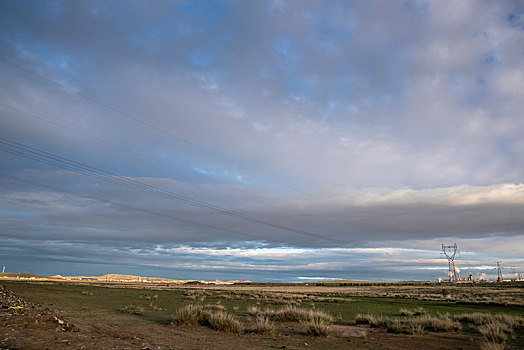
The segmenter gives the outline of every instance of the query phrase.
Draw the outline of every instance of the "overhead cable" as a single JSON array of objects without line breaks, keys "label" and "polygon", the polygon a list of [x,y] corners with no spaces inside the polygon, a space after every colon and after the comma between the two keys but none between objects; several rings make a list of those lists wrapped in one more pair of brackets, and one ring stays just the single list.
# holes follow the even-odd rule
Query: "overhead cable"
[{"label": "overhead cable", "polygon": [[202,152],[209,154],[228,163],[239,167],[250,172],[274,182],[284,187],[301,193],[309,196],[310,195],[297,189],[296,186],[291,186],[275,178],[265,174],[253,168],[232,160],[208,148],[199,145],[173,133],[161,127],[146,121],[145,120],[116,108],[106,103],[75,90],[57,81],[35,72],[29,69],[2,57],[0,57],[0,61],[17,68],[33,76],[59,87],[67,92],[82,98],[92,103],[100,106],[112,112],[128,119],[130,119],[157,132],[175,139]]},{"label": "overhead cable", "polygon": [[155,196],[216,212],[225,215],[236,217],[270,227],[287,231],[303,235],[336,242],[341,243],[341,241],[318,234],[289,226],[273,222],[233,210],[214,205],[210,203],[156,187],[137,180],[130,179],[126,177],[117,175],[83,163],[65,158],[55,154],[48,152],[4,138],[0,137],[0,150],[9,153],[75,172],[111,183]]},{"label": "overhead cable", "polygon": [[[267,238],[238,231],[214,225],[201,223],[175,216],[157,212],[150,210],[127,205],[122,203],[111,201],[92,195],[73,191],[31,180],[3,173],[0,172],[0,177],[2,177],[42,188],[49,190],[66,194],[82,198],[96,201],[114,206],[117,206],[129,210],[142,212],[159,217],[170,219],[188,224],[231,233],[241,236],[246,236],[262,240],[267,240]],[[273,238],[271,240],[281,243],[287,243]]]},{"label": "overhead cable", "polygon": [[196,172],[192,172],[169,163],[150,156],[130,149],[85,133],[59,123],[52,121],[30,112],[24,111],[15,107],[4,104],[0,102],[0,106],[4,108],[15,112],[20,115],[38,120],[52,125],[58,127],[86,138],[88,138],[105,145],[112,147],[128,152],[137,156],[145,158],[165,166],[167,166],[175,170],[193,177],[205,178],[206,179],[222,186],[226,186],[240,192],[248,193],[249,195],[258,197],[259,198],[263,198],[259,195],[255,194],[240,187],[222,183],[222,182],[210,176]]}]

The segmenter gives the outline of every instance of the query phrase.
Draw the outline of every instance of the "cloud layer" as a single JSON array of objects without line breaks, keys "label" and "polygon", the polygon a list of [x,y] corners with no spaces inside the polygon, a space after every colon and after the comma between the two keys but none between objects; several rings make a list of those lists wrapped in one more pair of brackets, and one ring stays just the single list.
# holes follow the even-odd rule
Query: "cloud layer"
[{"label": "cloud layer", "polygon": [[[460,248],[475,255],[464,264],[486,266],[499,259],[524,268],[518,243],[524,237],[524,120],[521,115],[524,108],[524,9],[518,2],[458,1],[347,2],[219,1],[157,3],[121,2],[4,1],[0,6],[0,137],[74,160],[144,184],[202,201],[258,220],[294,228],[293,232],[150,195],[2,151],[0,157],[1,173],[92,197],[87,198],[0,177],[0,235],[5,247],[0,253],[22,270],[41,266],[41,273],[59,273],[57,259],[73,262],[77,270],[98,273],[138,270],[151,274],[161,265],[163,275],[192,274],[205,277],[242,275],[249,279],[295,280],[299,277],[383,279],[435,278],[434,268],[447,266],[439,258],[439,244],[460,242]],[[16,245],[24,254],[9,253]],[[168,256],[183,263],[167,264]],[[366,260],[366,267],[351,268]]]}]

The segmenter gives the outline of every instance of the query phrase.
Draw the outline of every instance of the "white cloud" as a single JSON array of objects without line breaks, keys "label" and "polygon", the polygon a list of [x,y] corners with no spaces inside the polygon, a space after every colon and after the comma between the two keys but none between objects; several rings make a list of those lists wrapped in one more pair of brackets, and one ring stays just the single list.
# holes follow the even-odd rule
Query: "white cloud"
[{"label": "white cloud", "polygon": [[522,99],[524,96],[524,64],[517,69],[509,69],[499,72],[495,79],[495,86],[500,92],[509,96]]}]

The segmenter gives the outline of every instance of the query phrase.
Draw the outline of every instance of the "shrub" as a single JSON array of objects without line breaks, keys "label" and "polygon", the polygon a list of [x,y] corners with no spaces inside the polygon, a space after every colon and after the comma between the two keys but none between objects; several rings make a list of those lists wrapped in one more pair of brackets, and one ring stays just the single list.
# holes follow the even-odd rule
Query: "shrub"
[{"label": "shrub", "polygon": [[512,316],[504,314],[498,314],[493,318],[497,321],[501,322],[505,324],[510,328],[513,329],[519,327],[523,327],[524,325],[524,318],[517,316]]},{"label": "shrub", "polygon": [[274,324],[270,321],[268,317],[262,316],[258,316],[256,319],[256,327],[255,332],[261,334],[273,334],[274,332]]},{"label": "shrub", "polygon": [[235,333],[239,333],[243,331],[243,327],[236,317],[220,309],[217,311],[216,305],[209,305],[203,306],[199,305],[189,304],[182,308],[178,309],[172,317],[171,323],[175,325],[199,325],[206,326],[214,330],[231,332]]},{"label": "shrub", "polygon": [[247,309],[247,313],[253,316],[254,316],[258,315],[261,311],[260,310],[257,306],[249,306]]},{"label": "shrub", "polygon": [[488,323],[479,327],[478,329],[479,333],[483,335],[487,342],[494,343],[503,344],[508,337],[507,333],[511,333],[511,329],[505,324],[501,322],[496,321],[492,321]]},{"label": "shrub", "polygon": [[425,311],[422,307],[420,307],[418,308],[413,311],[415,317],[416,316],[420,316],[425,315],[426,312]]},{"label": "shrub", "polygon": [[226,311],[226,307],[222,305],[218,304],[205,304],[207,305],[203,305],[203,309],[209,311]]},{"label": "shrub", "polygon": [[286,306],[275,312],[274,317],[279,321],[284,321],[295,322],[308,321],[309,319],[307,310],[297,308],[293,306]]},{"label": "shrub", "polygon": [[460,322],[478,324],[482,324],[486,323],[490,320],[491,320],[493,316],[492,315],[478,312],[474,312],[476,313],[468,313],[456,315],[455,314],[454,319]]},{"label": "shrub", "polygon": [[328,323],[326,321],[317,318],[307,322],[306,324],[307,330],[306,328],[306,333],[309,335],[323,337],[330,337],[332,333],[332,331],[329,327]]},{"label": "shrub", "polygon": [[308,314],[309,320],[319,320],[329,324],[333,323],[334,317],[326,312],[319,310],[309,310]]},{"label": "shrub", "polygon": [[409,334],[420,334],[424,332],[424,328],[419,324],[414,324],[410,326],[409,330],[410,330]]},{"label": "shrub", "polygon": [[299,308],[292,306],[286,306],[277,311],[267,310],[264,313],[265,316],[271,317],[278,321],[285,322],[307,322],[316,320],[320,320],[325,322],[329,324],[333,322],[333,316],[325,312],[318,310],[308,310]]},{"label": "shrub", "polygon": [[368,324],[374,327],[382,327],[387,328],[388,332],[395,333],[402,333],[411,334],[420,333],[424,330],[429,330],[439,332],[445,332],[451,330],[457,330],[461,329],[461,324],[458,322],[451,319],[447,315],[432,316],[426,315],[417,317],[397,319],[399,318],[386,318],[381,316],[377,316],[369,314],[357,314],[355,318],[356,323],[361,324]]},{"label": "shrub", "polygon": [[409,310],[405,308],[401,308],[399,312],[401,316],[420,316],[425,315],[425,310],[421,307],[413,310]]},{"label": "shrub", "polygon": [[408,333],[405,324],[398,319],[389,319],[387,323],[387,332],[392,333]]},{"label": "shrub", "polygon": [[177,310],[176,313],[172,317],[171,323],[177,325],[181,325],[188,324],[197,325],[202,318],[204,311],[201,305],[189,304]]},{"label": "shrub", "polygon": [[222,311],[214,312],[205,313],[205,318],[201,321],[210,328],[219,331],[223,331],[235,333],[239,333],[243,332],[243,327],[239,320],[234,316],[226,312]]},{"label": "shrub", "polygon": [[377,316],[369,314],[358,314],[355,316],[355,320],[357,324],[369,324],[369,325],[374,327],[378,327],[382,325],[385,325],[385,319],[381,316]]},{"label": "shrub", "polygon": [[415,313],[405,308],[401,308],[399,312],[401,316],[413,316],[414,314]]},{"label": "shrub", "polygon": [[402,334],[418,334],[423,332],[423,326],[417,323],[407,322],[403,320],[397,319],[388,319],[386,322],[386,326],[387,332],[391,333]]},{"label": "shrub", "polygon": [[518,316],[514,316],[503,314],[491,314],[476,312],[474,313],[468,313],[457,315],[454,318],[455,320],[466,323],[472,323],[478,325],[485,324],[497,321],[507,325],[508,327],[513,329],[515,328],[524,326],[524,318]]},{"label": "shrub", "polygon": [[505,349],[505,345],[503,344],[495,343],[485,342],[480,344],[480,349],[483,350],[503,350]]},{"label": "shrub", "polygon": [[444,332],[452,330],[460,330],[462,327],[460,323],[451,319],[446,316],[431,316],[427,315],[425,316],[421,316],[417,318],[410,320],[413,325],[419,324],[423,330],[429,330],[439,332]]}]

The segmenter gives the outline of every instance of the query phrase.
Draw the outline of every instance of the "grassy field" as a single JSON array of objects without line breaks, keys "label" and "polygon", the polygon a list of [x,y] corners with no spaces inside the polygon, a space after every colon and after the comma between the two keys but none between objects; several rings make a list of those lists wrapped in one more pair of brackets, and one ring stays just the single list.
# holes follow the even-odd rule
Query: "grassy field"
[{"label": "grassy field", "polygon": [[[210,347],[227,348],[229,343],[241,347],[269,348],[273,347],[299,348],[305,344],[310,348],[419,348],[434,338],[446,341],[449,347],[477,348],[487,341],[480,328],[484,324],[453,320],[462,314],[481,313],[492,315],[504,314],[518,318],[524,316],[524,309],[521,305],[524,291],[523,285],[482,285],[452,288],[456,298],[449,300],[439,300],[438,292],[443,286],[408,286],[404,285],[366,286],[237,286],[200,286],[147,289],[52,283],[33,283],[2,281],[3,285],[24,299],[62,312],[66,317],[88,329],[107,326],[116,327],[129,334],[136,334],[161,348],[197,348],[200,341]],[[434,317],[460,323],[460,329],[449,329],[454,337],[442,337],[442,333],[433,331],[431,327],[414,326],[406,320],[415,320],[420,323],[421,318],[400,316],[402,310],[417,310],[421,308],[427,319]],[[186,305],[196,305],[207,310],[196,322],[177,322],[184,325],[169,324]],[[524,347],[524,331],[518,321],[508,333],[500,348],[518,349]],[[223,318],[231,318],[240,324],[241,330],[220,332],[212,329],[219,329],[217,315]],[[364,322],[356,323],[363,314],[381,317],[388,321],[374,327]],[[328,314],[332,319],[323,327],[314,315],[320,312]],[[302,312],[302,316],[289,316],[289,310]],[[329,329],[329,333],[323,334],[323,330]],[[408,323],[410,332],[405,331]],[[403,345],[398,347],[399,338]]]}]

